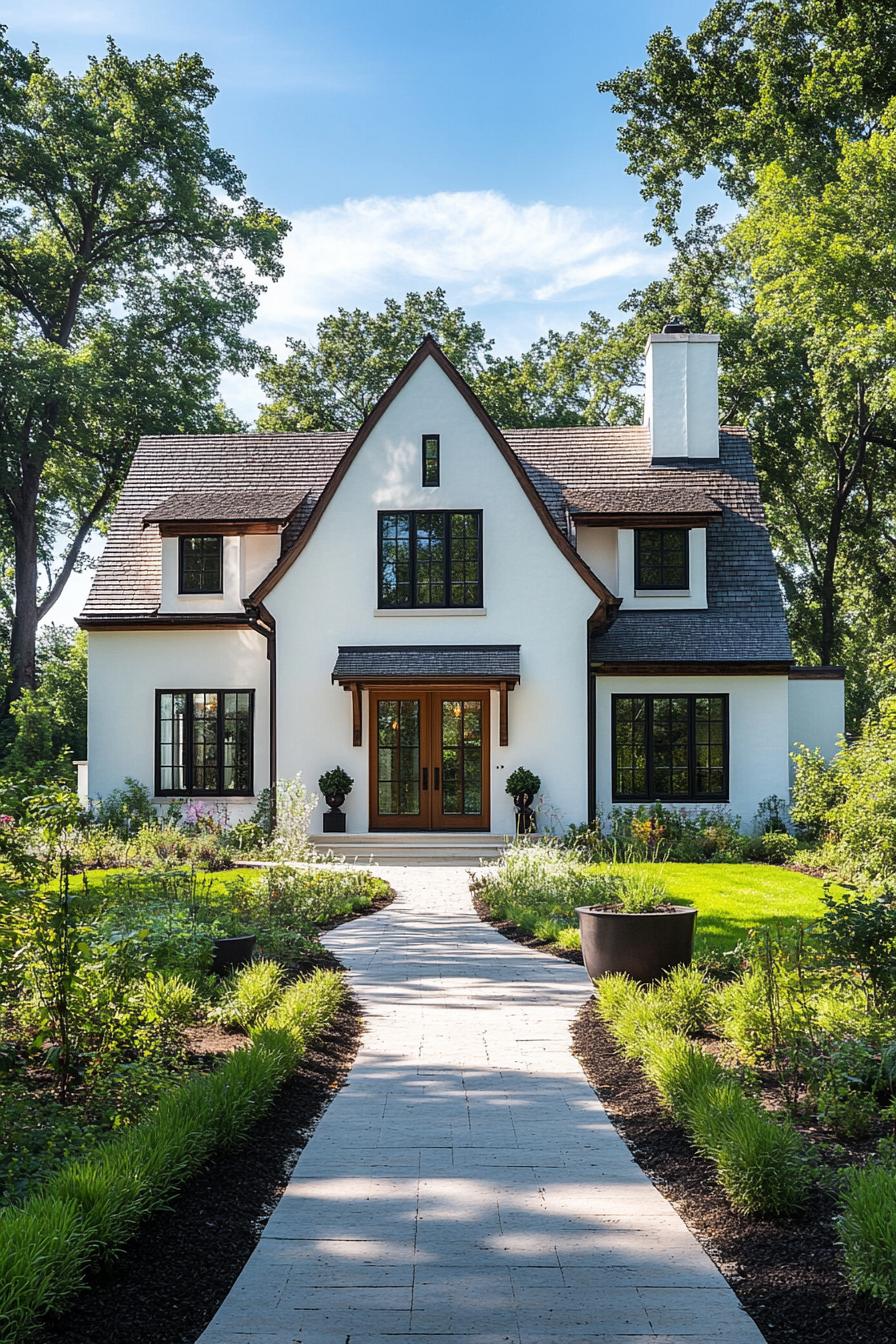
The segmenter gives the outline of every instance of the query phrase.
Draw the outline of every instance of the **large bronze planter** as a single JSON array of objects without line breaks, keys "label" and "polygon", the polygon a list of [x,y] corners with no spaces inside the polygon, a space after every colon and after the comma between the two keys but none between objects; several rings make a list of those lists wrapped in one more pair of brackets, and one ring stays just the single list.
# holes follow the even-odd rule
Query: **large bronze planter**
[{"label": "large bronze planter", "polygon": [[642,914],[634,914],[589,906],[577,908],[583,957],[587,971],[592,981],[613,973],[623,973],[642,983],[654,982],[675,966],[689,964],[692,958],[694,930],[697,912],[694,907],[676,906],[666,910]]}]

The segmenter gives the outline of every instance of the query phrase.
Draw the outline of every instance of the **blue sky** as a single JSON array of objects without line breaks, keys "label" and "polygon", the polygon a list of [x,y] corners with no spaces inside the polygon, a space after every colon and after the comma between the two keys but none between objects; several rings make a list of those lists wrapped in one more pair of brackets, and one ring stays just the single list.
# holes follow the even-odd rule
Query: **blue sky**
[{"label": "blue sky", "polygon": [[[59,69],[81,69],[109,32],[129,55],[199,51],[213,70],[220,93],[209,114],[214,140],[231,151],[247,175],[249,191],[292,219],[284,277],[263,299],[254,334],[279,350],[290,333],[312,337],[316,321],[339,306],[376,308],[385,296],[442,284],[451,300],[481,320],[501,351],[520,350],[550,327],[572,328],[594,307],[611,314],[628,291],[663,273],[667,255],[642,241],[651,213],[616,149],[611,100],[595,91],[596,80],[642,61],[648,36],[668,23],[682,34],[693,30],[711,0],[590,0],[437,0],[436,4],[405,0],[301,0],[297,3],[190,0],[30,0],[9,23],[8,39],[23,47],[35,40]],[[258,392],[252,380],[228,381],[224,396],[248,420],[255,414]],[[75,579],[56,620],[77,608],[86,576]],[[689,193],[692,203],[713,193],[707,182]]]}]

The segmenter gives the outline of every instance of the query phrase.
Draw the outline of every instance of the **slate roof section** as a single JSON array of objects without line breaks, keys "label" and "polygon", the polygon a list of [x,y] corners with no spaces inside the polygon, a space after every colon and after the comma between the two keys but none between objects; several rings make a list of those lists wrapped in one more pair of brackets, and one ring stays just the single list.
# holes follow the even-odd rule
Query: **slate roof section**
[{"label": "slate roof section", "polygon": [[600,664],[709,663],[781,663],[788,667],[792,657],[786,623],[766,614],[733,614],[715,609],[692,611],[627,611],[623,607],[605,633],[592,635],[591,660],[599,672]]},{"label": "slate roof section", "polygon": [[520,645],[483,645],[449,646],[431,645],[403,646],[339,646],[337,659],[332,675],[333,682],[363,681],[370,679],[474,679],[516,682],[520,681]]},{"label": "slate roof section", "polygon": [[231,488],[179,491],[169,496],[144,516],[144,524],[171,522],[216,522],[232,524],[257,522],[284,525],[302,504],[305,495],[292,488],[281,489],[261,488]]},{"label": "slate roof section", "polygon": [[[783,605],[748,440],[743,429],[722,429],[719,459],[651,462],[648,432],[641,427],[568,427],[503,431],[560,530],[573,537],[568,497],[582,492],[683,491],[704,495],[722,509],[720,522],[706,529],[708,611],[679,613],[622,611],[599,639],[610,641],[600,653],[601,661],[680,661],[683,641],[688,640],[690,661],[744,661],[746,656],[761,661],[790,657]],[[155,620],[160,598],[160,537],[156,526],[143,527],[143,519],[176,492],[277,489],[305,499],[281,535],[281,552],[299,536],[312,509],[355,435],[346,432],[262,435],[182,436],[144,438],[140,443],[118,505],[82,616],[85,622],[117,618]]]},{"label": "slate roof section", "polygon": [[679,485],[665,485],[661,488],[632,488],[621,490],[609,488],[588,489],[580,488],[567,489],[564,493],[566,505],[570,515],[608,515],[612,516],[639,515],[721,516],[722,507],[702,491]]},{"label": "slate roof section", "polygon": [[306,497],[295,517],[282,534],[282,546],[299,528],[351,441],[352,433],[285,434],[145,437],[140,442],[111,523],[107,539],[82,616],[85,621],[111,616],[152,619],[159,607],[161,580],[161,543],[157,527],[143,527],[143,518],[174,492],[202,489],[284,489]]}]

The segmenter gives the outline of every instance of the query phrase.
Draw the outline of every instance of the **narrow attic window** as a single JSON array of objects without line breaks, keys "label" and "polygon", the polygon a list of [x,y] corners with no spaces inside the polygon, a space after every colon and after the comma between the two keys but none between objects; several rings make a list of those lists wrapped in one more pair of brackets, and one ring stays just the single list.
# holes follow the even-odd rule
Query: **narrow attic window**
[{"label": "narrow attic window", "polygon": [[440,440],[439,435],[428,434],[423,436],[422,443],[422,483],[424,487],[434,487],[440,485]]},{"label": "narrow attic window", "polygon": [[179,538],[179,593],[184,594],[220,594],[223,590],[223,537],[219,535],[186,535]]}]

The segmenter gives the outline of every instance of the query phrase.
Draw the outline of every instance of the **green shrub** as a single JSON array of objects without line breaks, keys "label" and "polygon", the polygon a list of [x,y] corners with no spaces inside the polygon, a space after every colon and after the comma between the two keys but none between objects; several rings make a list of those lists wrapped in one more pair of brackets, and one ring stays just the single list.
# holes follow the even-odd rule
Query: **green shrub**
[{"label": "green shrub", "polygon": [[872,1094],[827,1082],[819,1091],[817,1108],[819,1122],[834,1133],[837,1138],[849,1141],[864,1138],[870,1133],[880,1112]]},{"label": "green shrub", "polygon": [[143,826],[156,824],[158,819],[149,791],[142,783],[131,777],[127,777],[123,786],[113,791],[97,803],[95,813],[96,824],[101,828],[107,828],[123,839],[131,838]]},{"label": "green shrub", "polygon": [[896,1012],[896,884],[889,882],[866,892],[843,890],[838,892],[826,885],[823,897],[824,913],[818,927],[818,935],[823,955],[828,964],[846,973],[848,978],[858,980],[865,988],[872,1003],[879,1009],[889,1007]]},{"label": "green shrub", "polygon": [[296,982],[286,990],[279,1001],[263,1020],[261,1026],[263,1030],[286,1030],[293,1034],[299,1042],[304,1042],[319,1031],[323,1025],[333,1017],[343,1002],[345,991],[344,981],[339,973],[317,969],[307,980]]},{"label": "green shrub", "polygon": [[74,1202],[41,1195],[32,1198],[24,1208],[8,1208],[0,1211],[0,1342],[10,1344],[23,1338],[41,1316],[59,1307],[80,1284],[91,1255],[92,1247],[78,1207]]},{"label": "green shrub", "polygon": [[779,865],[790,863],[795,856],[798,846],[797,838],[785,831],[767,831],[760,837],[760,850],[762,859],[767,863]]},{"label": "green shrub", "polygon": [[139,997],[144,1017],[164,1035],[183,1029],[194,1020],[199,1006],[199,996],[195,985],[175,973],[150,972],[141,987]]},{"label": "green shrub", "polygon": [[756,1100],[745,1095],[732,1079],[700,1090],[688,1101],[686,1126],[698,1150],[714,1163],[720,1183],[733,1207],[751,1216],[781,1217],[794,1212],[805,1203],[810,1185],[810,1173],[802,1142],[788,1118],[769,1116]]},{"label": "green shrub", "polygon": [[224,1025],[240,1027],[247,1031],[258,1024],[271,1011],[282,991],[284,972],[278,963],[269,960],[259,959],[240,969],[229,984],[224,998],[215,1015]]},{"label": "green shrub", "polygon": [[703,972],[695,966],[677,966],[668,972],[654,988],[654,992],[664,1006],[667,1021],[672,1030],[689,1035],[698,1034],[705,1029],[709,1016],[711,997],[711,988]]},{"label": "green shrub", "polygon": [[656,1089],[664,1105],[683,1123],[693,1101],[709,1087],[723,1083],[726,1073],[721,1064],[694,1043],[679,1035],[655,1036],[645,1044],[642,1062],[644,1073]]},{"label": "green shrub", "polygon": [[681,974],[671,986],[643,989],[623,977],[609,977],[598,986],[598,1009],[628,1057],[639,1058],[645,1075],[656,1088],[661,1100],[689,1135],[697,1148],[715,1163],[720,1183],[734,1207],[752,1215],[779,1216],[799,1208],[807,1195],[809,1176],[801,1141],[788,1120],[770,1118],[756,1101],[746,1096],[734,1076],[715,1059],[673,1027],[675,1013],[697,1017],[706,1001],[693,974]]},{"label": "green shrub", "polygon": [[755,1064],[769,1057],[773,1048],[773,1032],[765,976],[760,969],[748,969],[737,979],[720,987],[713,996],[711,1015],[720,1032],[734,1047],[739,1058],[746,1063]]},{"label": "green shrub", "polygon": [[854,1291],[868,1294],[889,1307],[896,1307],[896,1167],[888,1163],[871,1162],[863,1168],[853,1168],[849,1173],[842,1192],[839,1231],[844,1253],[847,1278]]}]

